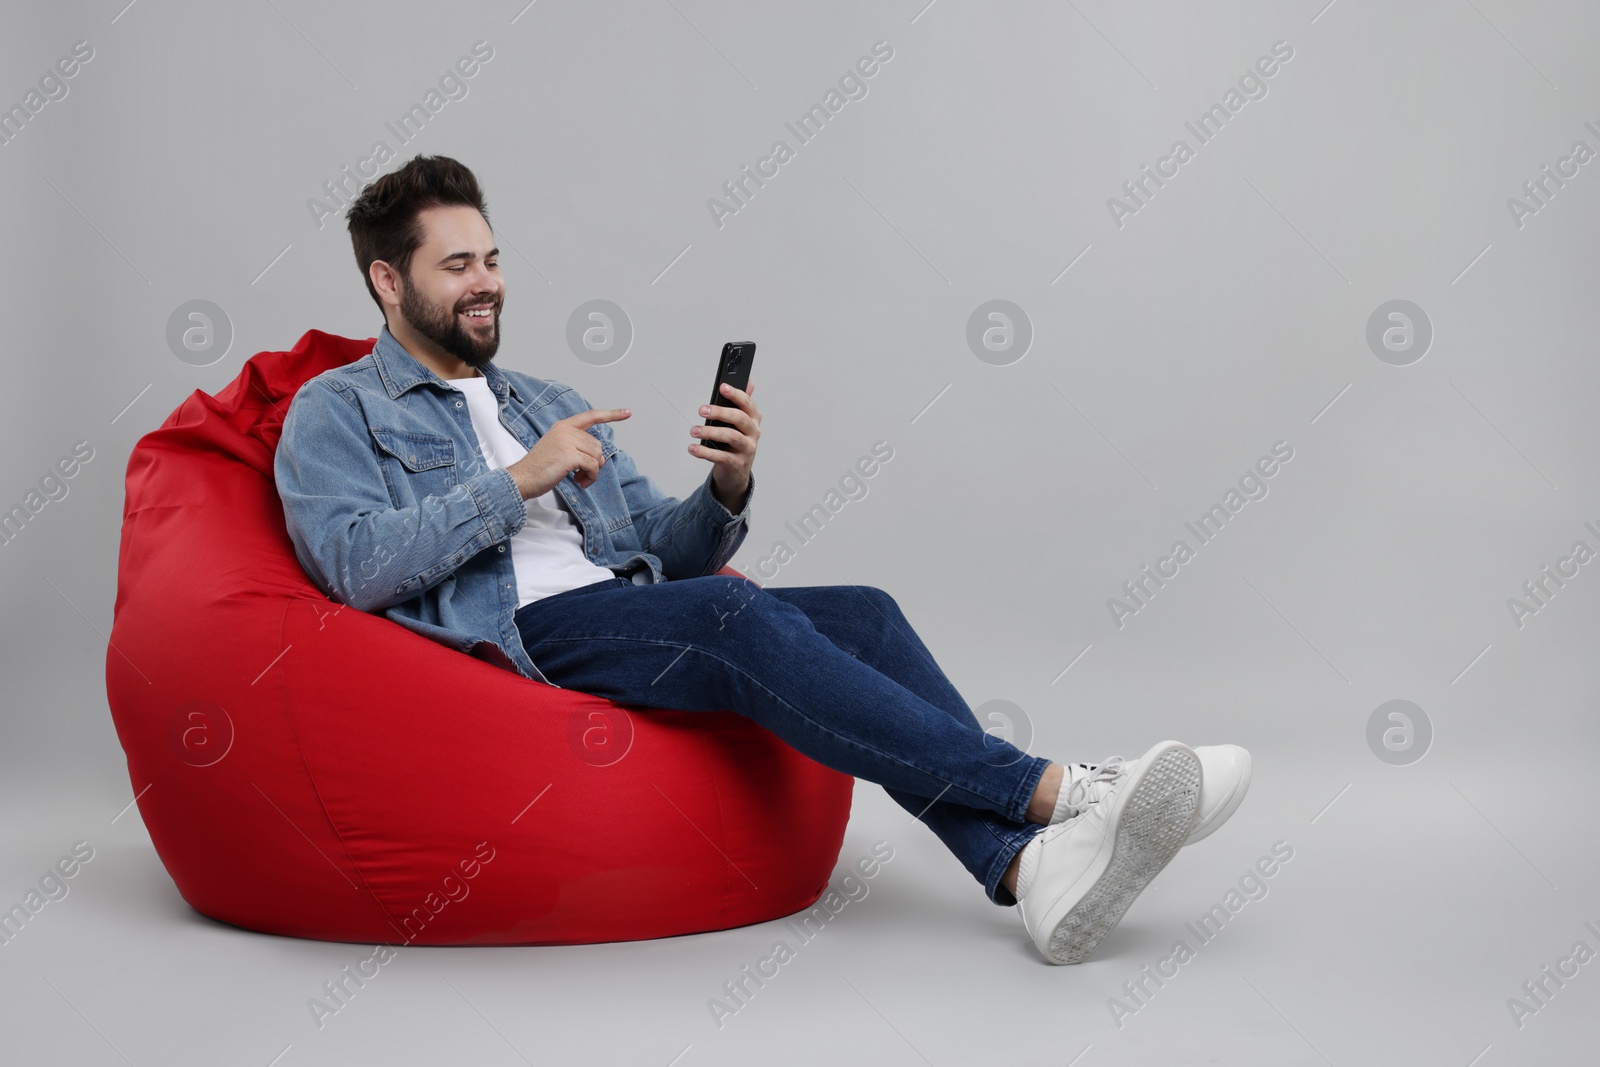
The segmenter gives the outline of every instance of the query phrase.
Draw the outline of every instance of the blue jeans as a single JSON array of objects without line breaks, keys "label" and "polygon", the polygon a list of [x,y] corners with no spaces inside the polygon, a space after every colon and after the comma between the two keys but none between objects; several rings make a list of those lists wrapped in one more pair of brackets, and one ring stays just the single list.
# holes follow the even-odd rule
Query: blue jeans
[{"label": "blue jeans", "polygon": [[886,591],[871,586],[764,587],[732,575],[710,575],[644,586],[620,576],[544,598],[519,608],[514,618],[528,654],[552,683],[625,704],[683,710],[726,709],[749,718],[810,758],[841,772],[880,784],[897,803],[928,826],[1002,907],[1017,903],[999,881],[1016,852],[1044,827],[1024,820],[1027,806],[1048,762],[985,732]]}]

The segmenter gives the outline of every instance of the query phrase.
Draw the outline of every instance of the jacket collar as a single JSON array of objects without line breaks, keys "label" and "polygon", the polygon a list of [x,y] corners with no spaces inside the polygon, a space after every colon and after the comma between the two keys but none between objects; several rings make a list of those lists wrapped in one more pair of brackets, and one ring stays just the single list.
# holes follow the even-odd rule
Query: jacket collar
[{"label": "jacket collar", "polygon": [[[417,385],[430,382],[446,386],[445,382],[430,369],[419,362],[392,334],[385,323],[382,327],[372,354],[379,375],[389,396],[394,400]],[[504,402],[508,393],[520,402],[524,399],[510,378],[491,361],[479,368],[497,398]]]}]

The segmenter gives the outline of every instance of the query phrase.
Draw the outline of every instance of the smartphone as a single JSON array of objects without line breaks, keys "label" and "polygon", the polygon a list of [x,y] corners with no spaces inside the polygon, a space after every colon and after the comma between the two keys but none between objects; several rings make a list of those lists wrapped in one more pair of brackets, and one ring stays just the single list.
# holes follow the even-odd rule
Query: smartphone
[{"label": "smartphone", "polygon": [[[711,399],[709,403],[714,406],[734,407],[733,403],[721,393],[721,384],[725,382],[742,391],[747,389],[750,369],[756,350],[755,342],[727,342],[723,348]],[[728,447],[725,443],[704,437],[701,442],[704,446],[726,451]],[[720,420],[707,418],[704,426],[726,426],[731,425]]]}]

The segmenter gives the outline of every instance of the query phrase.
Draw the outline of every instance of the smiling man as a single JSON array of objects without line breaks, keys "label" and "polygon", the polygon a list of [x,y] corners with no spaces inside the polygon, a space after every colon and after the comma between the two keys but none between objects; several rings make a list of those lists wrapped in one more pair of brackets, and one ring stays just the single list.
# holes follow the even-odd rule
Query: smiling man
[{"label": "smiling man", "polygon": [[665,495],[616,444],[612,424],[632,415],[628,408],[595,409],[571,386],[496,366],[507,287],[482,193],[471,170],[447,157],[420,156],[368,186],[347,211],[356,261],[385,322],[372,353],[305,382],[286,415],[274,467],[289,534],[306,574],[331,597],[540,682],[647,708],[735,710],[822,764],[879,784],[944,842],[998,905],[1016,905],[1037,949],[1055,964],[1085,960],[1180,846],[1209,835],[1234,812],[1248,787],[1251,760],[1243,748],[1161,742],[1135,759],[1064,765],[1028,754],[984,731],[887,592],[872,586],[765,587],[721,571],[747,534],[761,415],[749,392],[724,386],[725,401],[698,412],[729,425],[690,428],[689,454],[712,465],[704,481],[684,500]]}]

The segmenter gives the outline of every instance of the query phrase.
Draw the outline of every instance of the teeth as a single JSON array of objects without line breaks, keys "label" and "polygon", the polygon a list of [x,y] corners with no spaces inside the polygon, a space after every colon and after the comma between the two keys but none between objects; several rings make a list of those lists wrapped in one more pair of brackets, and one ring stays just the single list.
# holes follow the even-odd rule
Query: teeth
[{"label": "teeth", "polygon": [[481,310],[474,310],[468,311],[464,314],[475,317],[489,317],[491,313],[491,309],[485,309]]}]

